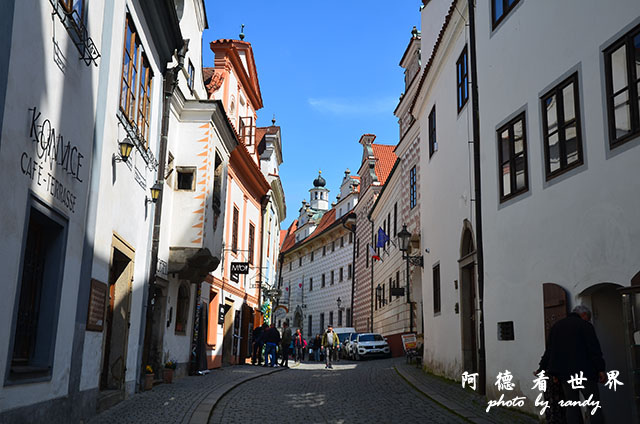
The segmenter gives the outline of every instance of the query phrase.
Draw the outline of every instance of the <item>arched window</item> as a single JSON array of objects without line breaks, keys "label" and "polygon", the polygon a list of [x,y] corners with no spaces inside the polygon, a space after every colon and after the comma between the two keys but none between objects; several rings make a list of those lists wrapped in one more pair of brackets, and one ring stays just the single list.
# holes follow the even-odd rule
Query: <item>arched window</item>
[{"label": "arched window", "polygon": [[186,330],[188,320],[189,298],[189,289],[187,284],[183,284],[179,287],[178,294],[176,312],[176,316],[175,333],[184,334]]}]

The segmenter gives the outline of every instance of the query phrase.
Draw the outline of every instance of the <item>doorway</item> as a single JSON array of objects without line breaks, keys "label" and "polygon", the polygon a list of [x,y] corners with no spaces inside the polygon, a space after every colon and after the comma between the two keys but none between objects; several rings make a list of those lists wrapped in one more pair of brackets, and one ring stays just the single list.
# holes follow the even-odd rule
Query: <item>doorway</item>
[{"label": "doorway", "polygon": [[127,347],[128,341],[130,318],[131,296],[134,264],[133,260],[134,251],[119,239],[114,236],[112,247],[111,262],[109,273],[109,299],[106,322],[106,335],[103,348],[103,357],[100,384],[100,390],[123,390],[126,376]]},{"label": "doorway", "polygon": [[618,291],[619,285],[610,283],[603,283],[591,287],[581,294],[590,298],[592,313],[592,321],[600,343],[606,366],[607,371],[616,370],[620,373],[618,379],[626,384],[617,387],[616,392],[603,386],[600,387],[600,393],[602,409],[606,422],[632,422],[633,386],[632,378],[634,374],[629,370],[626,349],[622,348],[627,345],[625,333],[625,323],[623,315],[623,308],[621,295]]},{"label": "doorway", "polygon": [[225,308],[223,330],[223,338],[222,359],[223,365],[231,365],[232,361],[233,335],[234,314],[232,301],[226,300],[224,307]]},{"label": "doorway", "polygon": [[476,253],[474,240],[470,222],[466,219],[463,224],[463,228],[460,245],[459,274],[460,281],[459,294],[460,301],[459,308],[461,327],[461,336],[462,360],[463,370],[472,373],[479,372],[478,361],[478,327],[476,277]]}]

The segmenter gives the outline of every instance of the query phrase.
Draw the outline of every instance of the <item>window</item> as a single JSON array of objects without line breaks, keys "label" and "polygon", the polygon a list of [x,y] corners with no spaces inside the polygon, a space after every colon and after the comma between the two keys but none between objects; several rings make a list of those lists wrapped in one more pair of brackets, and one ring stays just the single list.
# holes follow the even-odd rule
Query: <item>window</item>
[{"label": "window", "polygon": [[545,159],[546,178],[548,180],[568,169],[575,167],[583,163],[582,153],[578,91],[578,73],[574,74],[547,93],[541,98]]},{"label": "window", "polygon": [[254,224],[250,223],[249,225],[248,240],[248,260],[249,264],[254,264],[254,251],[255,245],[254,247],[255,233],[255,228]]},{"label": "window", "polygon": [[332,241],[331,246],[331,251],[334,252],[335,250],[335,241]]},{"label": "window", "polygon": [[391,302],[393,300],[392,295],[392,289],[394,286],[392,277],[389,277],[389,302]]},{"label": "window", "polygon": [[525,115],[524,112],[515,118],[502,127],[497,131],[499,143],[498,149],[500,169],[500,186],[501,202],[506,200],[528,190],[528,181]]},{"label": "window", "polygon": [[322,274],[321,279],[321,287],[324,288],[325,286],[325,274]]},{"label": "window", "polygon": [[333,325],[333,311],[330,311],[329,314],[329,325]]},{"label": "window", "polygon": [[237,253],[238,247],[238,230],[239,216],[239,212],[238,208],[234,206],[233,214],[232,229],[232,233],[231,248],[233,253]]},{"label": "window", "polygon": [[349,244],[353,243],[353,234],[351,231],[349,234]]},{"label": "window", "polygon": [[411,168],[409,177],[410,179],[410,207],[411,209],[415,207],[417,203],[417,198],[416,175],[416,167],[415,165]]},{"label": "window", "polygon": [[352,264],[348,264],[347,273],[347,278],[350,279],[352,278]]},{"label": "window", "polygon": [[331,273],[331,285],[333,285],[335,281],[335,277],[334,279],[335,275],[334,270],[332,270]]},{"label": "window", "polygon": [[515,340],[514,329],[514,325],[513,321],[509,321],[505,322],[497,322],[498,330],[498,340],[504,341]]},{"label": "window", "polygon": [[314,254],[313,250],[310,254],[310,261],[313,262],[314,260]]},{"label": "window", "polygon": [[177,186],[176,189],[179,190],[195,191],[195,177],[196,167],[177,167],[177,177],[176,182]]},{"label": "window", "polygon": [[393,227],[393,236],[395,237],[397,234],[397,203],[394,203],[394,208]]},{"label": "window", "polygon": [[434,153],[438,150],[438,147],[436,135],[436,110],[434,105],[428,117],[428,128],[429,150],[429,157],[431,158]]},{"label": "window", "polygon": [[341,237],[340,240],[340,247],[344,247],[344,237]]},{"label": "window", "polygon": [[21,278],[16,295],[18,296],[17,311],[13,322],[11,346],[11,366],[7,379],[14,380],[37,377],[46,377],[51,376],[60,302],[60,292],[63,276],[66,245],[67,224],[64,218],[58,216],[43,205],[32,200],[28,221],[26,240],[22,252],[22,265]]},{"label": "window", "polygon": [[441,309],[441,303],[440,280],[440,268],[439,264],[433,267],[433,306],[434,314],[440,313]]},{"label": "window", "polygon": [[342,266],[339,270],[339,282],[342,282],[343,280],[343,268]]},{"label": "window", "polygon": [[175,334],[185,334],[187,325],[188,318],[189,304],[189,287],[185,284],[181,284],[178,290],[178,295],[177,302],[176,311]]},{"label": "window", "polygon": [[325,326],[324,323],[324,313],[320,313],[320,330],[321,332],[324,331]]},{"label": "window", "polygon": [[386,233],[388,237],[387,238],[386,244],[388,247],[388,243],[389,245],[391,239],[389,236],[389,235],[391,232],[391,213],[389,212],[387,216],[386,226],[385,231],[385,235]]},{"label": "window", "polygon": [[467,47],[465,46],[456,64],[456,69],[457,101],[457,109],[459,113],[465,105],[468,99],[468,80],[467,57]]},{"label": "window", "polygon": [[188,68],[187,73],[188,71],[188,76],[187,83],[190,90],[193,91],[194,83],[194,74],[195,72],[194,67],[190,59],[188,63]]},{"label": "window", "polygon": [[323,256],[327,255],[326,254],[326,246],[323,246],[322,253]]},{"label": "window", "polygon": [[302,265],[302,259],[304,258],[300,257],[299,260],[299,267],[303,266]]},{"label": "window", "polygon": [[292,269],[292,262],[289,262],[289,271],[293,270]]},{"label": "window", "polygon": [[338,310],[338,325],[339,327],[342,326],[343,317],[342,310]]},{"label": "window", "polygon": [[308,334],[309,334],[308,338],[310,338],[313,333],[313,324],[312,315],[309,315],[308,318]]},{"label": "window", "polygon": [[515,6],[519,0],[491,0],[492,4],[492,18],[493,28],[495,29],[498,25]]},{"label": "window", "polygon": [[350,308],[346,308],[346,325],[347,327],[351,327],[352,326],[351,317],[351,310]]},{"label": "window", "polygon": [[140,138],[146,143],[148,139],[150,108],[150,100],[151,84],[153,75],[148,62],[141,46],[139,37],[129,15],[125,26],[125,39],[121,82],[120,105],[120,109],[129,123],[135,127],[140,135]]},{"label": "window", "polygon": [[309,281],[309,291],[312,291],[313,289],[313,278],[310,278]]},{"label": "window", "polygon": [[604,51],[606,82],[607,106],[609,129],[610,147],[613,148],[637,136],[640,132],[640,24],[614,43]]}]

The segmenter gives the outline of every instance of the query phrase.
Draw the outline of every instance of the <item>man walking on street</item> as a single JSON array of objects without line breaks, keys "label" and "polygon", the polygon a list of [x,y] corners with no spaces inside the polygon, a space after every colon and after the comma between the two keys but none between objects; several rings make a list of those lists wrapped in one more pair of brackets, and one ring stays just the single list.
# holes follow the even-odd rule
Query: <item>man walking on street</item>
[{"label": "man walking on street", "polygon": [[276,358],[276,354],[277,346],[281,341],[280,334],[276,327],[275,328],[275,323],[272,323],[269,329],[266,330],[266,334],[264,336],[264,341],[266,346],[265,351],[265,363],[263,366],[277,367]]},{"label": "man walking on street", "polygon": [[[591,312],[587,307],[579,305],[565,318],[554,324],[550,331],[547,347],[540,361],[537,374],[542,370],[547,371],[549,376],[560,380],[564,394],[564,399],[568,401],[579,401],[581,392],[585,399],[590,399],[594,402],[599,401],[598,382],[606,383],[605,364],[600,345],[593,326],[590,322]],[[582,414],[579,406],[566,407],[567,424],[582,423]],[[604,422],[602,411],[599,407],[594,414],[590,416],[590,423],[595,424]],[[576,385],[576,379],[581,381]]]},{"label": "man walking on street", "polygon": [[281,351],[282,355],[281,366],[289,368],[288,367],[289,352],[289,348],[291,343],[292,337],[291,329],[289,327],[288,322],[285,321],[283,324],[283,331],[281,343]]},{"label": "man walking on street", "polygon": [[325,333],[323,334],[321,344],[325,354],[326,365],[325,368],[332,369],[331,359],[335,349],[340,349],[339,340],[337,334],[333,330],[332,325],[329,325]]}]

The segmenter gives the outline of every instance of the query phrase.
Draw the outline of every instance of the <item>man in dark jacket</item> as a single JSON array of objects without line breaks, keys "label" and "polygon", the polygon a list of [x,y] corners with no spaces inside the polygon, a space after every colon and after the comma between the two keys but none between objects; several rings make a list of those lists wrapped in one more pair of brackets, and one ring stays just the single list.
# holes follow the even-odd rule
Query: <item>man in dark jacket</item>
[{"label": "man in dark jacket", "polygon": [[269,327],[266,323],[255,328],[252,334],[253,343],[252,360],[252,365],[262,365],[262,355],[263,339],[264,331]]},{"label": "man in dark jacket", "polygon": [[[599,342],[593,326],[590,322],[591,312],[587,307],[579,305],[565,318],[559,321],[551,328],[546,350],[541,359],[538,371],[545,370],[551,376],[560,380],[566,400],[578,402],[580,391],[587,400],[591,395],[593,401],[599,401],[598,381],[603,384],[606,380],[605,371],[605,364]],[[566,408],[566,417],[569,424],[582,423],[581,411],[579,406]],[[591,424],[602,423],[603,419],[600,407],[591,418]],[[576,386],[574,376],[582,377],[581,371],[586,380],[582,379]],[[584,388],[577,388],[578,384]],[[574,380],[572,385],[570,380]]]},{"label": "man in dark jacket", "polygon": [[264,335],[265,349],[265,363],[263,366],[277,367],[276,358],[276,352],[277,346],[280,342],[281,338],[279,332],[275,326],[275,323],[272,323],[269,329],[267,329]]},{"label": "man in dark jacket", "polygon": [[291,330],[289,327],[288,322],[285,321],[283,324],[283,330],[281,344],[281,350],[282,358],[280,366],[284,367],[288,367],[289,352],[290,346],[292,339],[292,335]]}]

